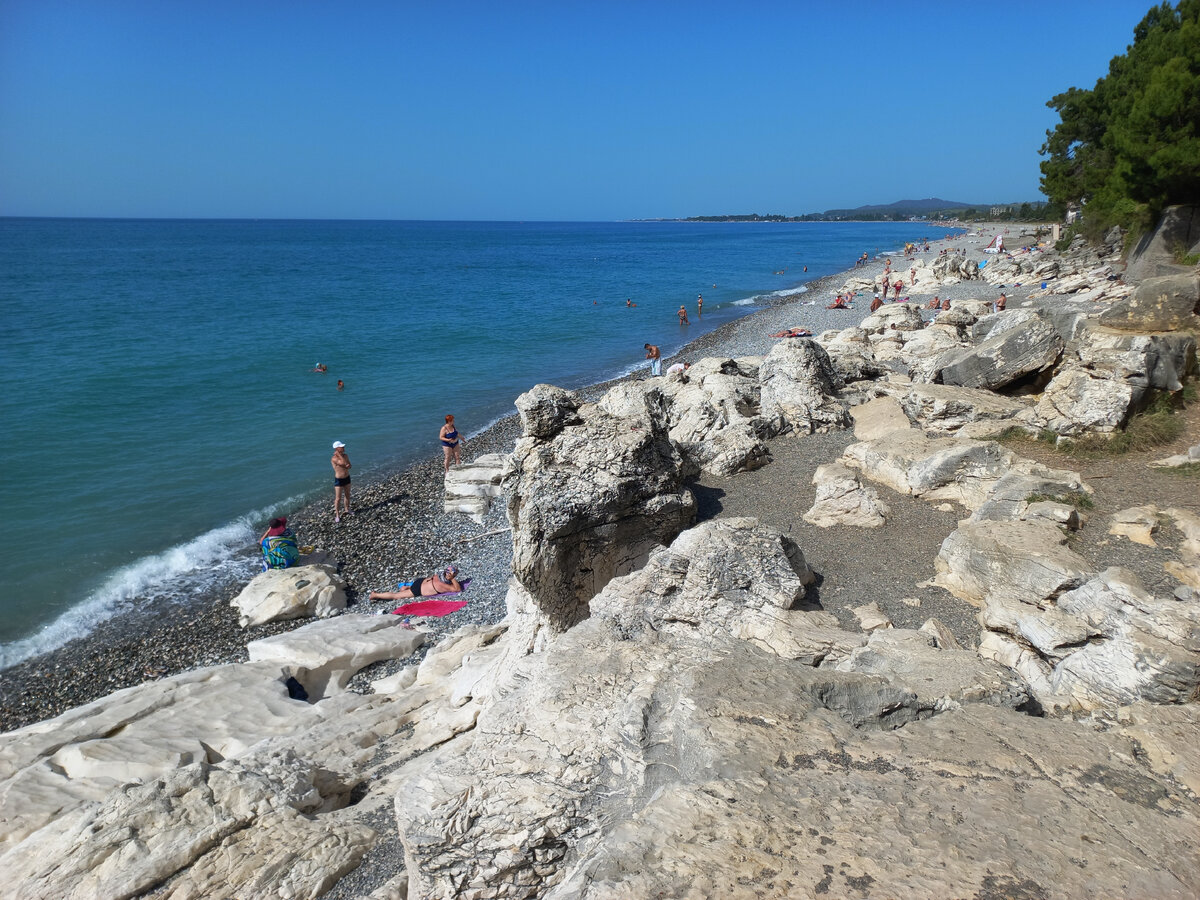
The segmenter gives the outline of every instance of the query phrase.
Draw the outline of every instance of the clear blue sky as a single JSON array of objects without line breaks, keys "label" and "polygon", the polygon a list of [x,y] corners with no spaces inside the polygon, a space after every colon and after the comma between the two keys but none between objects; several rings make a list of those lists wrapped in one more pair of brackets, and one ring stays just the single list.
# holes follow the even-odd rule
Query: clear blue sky
[{"label": "clear blue sky", "polygon": [[982,203],[1038,199],[1038,149],[1056,118],[1044,102],[1070,86],[1091,87],[1129,43],[1151,0],[1005,0],[1001,2],[633,2],[400,0],[0,0],[0,215],[81,216],[603,220],[749,212],[794,214],[925,197]]}]

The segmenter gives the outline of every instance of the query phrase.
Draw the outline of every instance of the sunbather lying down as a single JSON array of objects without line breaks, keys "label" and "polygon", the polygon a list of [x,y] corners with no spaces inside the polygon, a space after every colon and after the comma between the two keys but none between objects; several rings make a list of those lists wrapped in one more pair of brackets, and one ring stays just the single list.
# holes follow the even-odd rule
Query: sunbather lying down
[{"label": "sunbather lying down", "polygon": [[425,577],[415,579],[410,586],[397,591],[385,592],[371,592],[368,600],[394,600],[409,599],[420,596],[430,596],[449,593],[456,593],[462,591],[462,586],[457,579],[458,569],[453,565],[449,565],[440,573]]},{"label": "sunbather lying down", "polygon": [[812,331],[802,328],[792,328],[769,335],[771,337],[779,338],[794,337],[812,337]]}]

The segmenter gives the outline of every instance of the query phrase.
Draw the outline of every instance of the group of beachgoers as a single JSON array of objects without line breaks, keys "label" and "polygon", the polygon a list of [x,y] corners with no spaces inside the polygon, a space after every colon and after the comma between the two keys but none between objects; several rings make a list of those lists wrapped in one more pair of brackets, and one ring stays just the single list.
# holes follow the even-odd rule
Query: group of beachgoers
[{"label": "group of beachgoers", "polygon": [[[263,571],[290,568],[296,564],[302,552],[309,553],[313,548],[301,547],[285,516],[271,518],[259,541]],[[371,592],[369,600],[405,599],[461,592],[462,586],[457,579],[458,569],[451,564],[438,573],[417,579],[395,592]],[[352,515],[351,498],[351,463],[344,442],[337,440],[332,443],[333,453],[331,459],[334,489],[333,515],[335,524]],[[447,414],[438,434],[438,439],[443,451],[444,472],[448,474],[451,465],[461,465],[461,452],[466,440],[458,432],[453,415]],[[323,372],[327,369],[319,362],[313,372]]]}]

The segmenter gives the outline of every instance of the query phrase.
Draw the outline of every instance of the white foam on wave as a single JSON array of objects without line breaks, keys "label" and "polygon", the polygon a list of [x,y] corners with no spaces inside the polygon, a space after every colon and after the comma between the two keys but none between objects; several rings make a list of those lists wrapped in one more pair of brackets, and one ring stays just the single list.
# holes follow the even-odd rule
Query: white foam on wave
[{"label": "white foam on wave", "polygon": [[303,498],[294,497],[263,509],[253,511],[188,541],[115,570],[96,591],[27,638],[0,645],[0,669],[8,668],[32,657],[57,649],[72,640],[87,635],[95,625],[111,618],[136,601],[166,597],[185,598],[203,589],[208,584],[233,574],[248,575],[246,557],[237,553],[254,546],[258,536],[257,526],[281,510],[296,508]]}]

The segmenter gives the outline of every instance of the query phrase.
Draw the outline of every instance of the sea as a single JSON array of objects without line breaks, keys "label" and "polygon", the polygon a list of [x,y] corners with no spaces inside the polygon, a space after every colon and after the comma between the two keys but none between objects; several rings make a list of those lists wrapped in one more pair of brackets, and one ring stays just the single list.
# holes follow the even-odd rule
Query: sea
[{"label": "sea", "polygon": [[[0,669],[58,647],[132,605],[194,603],[212,584],[256,572],[255,546],[268,518],[330,495],[332,442],[345,442],[357,480],[395,471],[424,457],[441,458],[437,432],[449,412],[468,438],[514,411],[513,399],[539,381],[577,389],[645,367],[643,344],[658,344],[666,357],[697,337],[820,278],[849,268],[864,251],[873,256],[946,232],[928,223],[450,222],[428,221],[135,220],[1,218],[0,223],[0,457]],[[681,326],[676,312],[683,304],[691,321]]]}]

